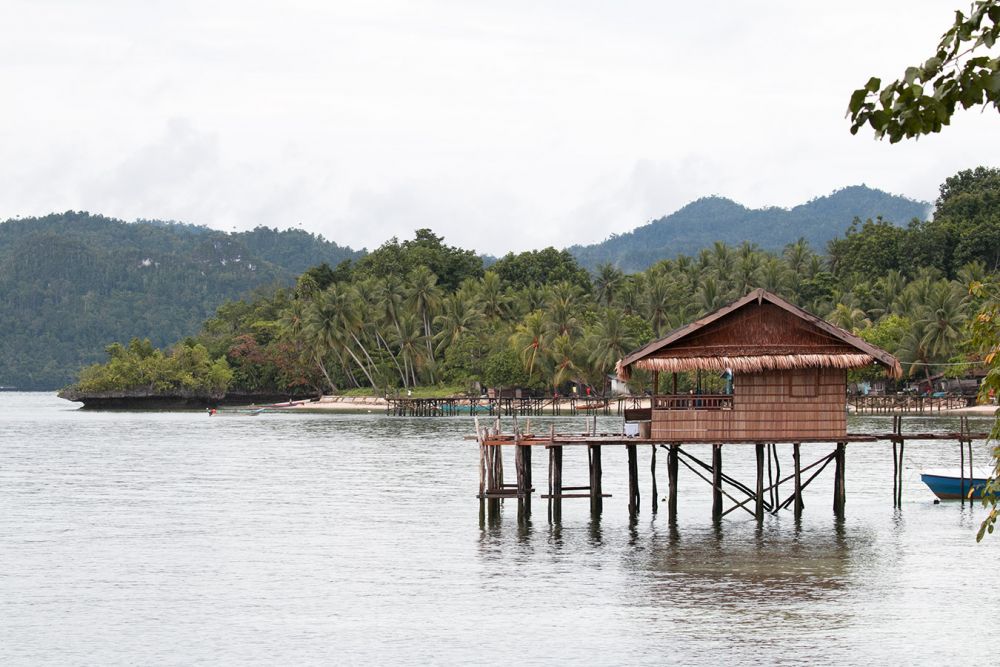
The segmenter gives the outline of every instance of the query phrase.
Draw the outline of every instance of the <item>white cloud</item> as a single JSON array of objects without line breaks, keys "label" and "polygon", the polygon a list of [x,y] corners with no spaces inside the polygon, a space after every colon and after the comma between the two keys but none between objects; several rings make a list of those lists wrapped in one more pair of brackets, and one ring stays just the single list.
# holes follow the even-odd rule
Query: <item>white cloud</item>
[{"label": "white cloud", "polygon": [[843,114],[850,92],[874,73],[890,78],[926,56],[951,18],[950,10],[931,0],[839,3],[733,2],[679,8],[671,3],[456,3],[452,1],[333,3],[299,1],[243,3],[13,2],[9,13],[18,20],[0,22],[0,82],[8,93],[0,118],[7,135],[0,145],[0,218],[76,208],[118,216],[171,218],[225,229],[300,225],[341,243],[369,247],[427,225],[453,242],[497,255],[512,249],[595,241],[659,217],[702,195],[723,194],[751,206],[790,205],[860,182],[917,198],[934,199],[939,182],[959,169],[992,162],[1000,147],[995,114],[963,113],[943,135],[893,146],[850,134]]}]

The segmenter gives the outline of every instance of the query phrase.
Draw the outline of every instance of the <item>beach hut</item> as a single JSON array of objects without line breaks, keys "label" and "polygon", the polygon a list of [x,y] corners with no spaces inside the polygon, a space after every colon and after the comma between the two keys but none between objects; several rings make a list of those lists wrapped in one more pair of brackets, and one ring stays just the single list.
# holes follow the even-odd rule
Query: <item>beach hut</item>
[{"label": "beach hut", "polygon": [[[660,441],[725,443],[730,442],[775,442],[836,441],[846,436],[847,370],[874,365],[881,366],[890,377],[902,377],[900,362],[889,353],[761,288],[625,356],[617,365],[618,376],[627,380],[635,368],[653,372],[654,386],[651,409],[643,416],[651,421],[651,439]],[[677,393],[676,373],[698,370],[732,374],[731,393],[715,394]],[[671,373],[673,393],[659,393],[661,375]]]}]

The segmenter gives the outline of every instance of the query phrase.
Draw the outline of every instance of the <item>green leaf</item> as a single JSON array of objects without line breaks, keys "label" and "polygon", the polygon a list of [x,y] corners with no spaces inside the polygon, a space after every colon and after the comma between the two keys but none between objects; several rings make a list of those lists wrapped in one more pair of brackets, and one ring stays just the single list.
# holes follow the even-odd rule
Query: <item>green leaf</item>
[{"label": "green leaf", "polygon": [[994,71],[988,78],[985,84],[986,89],[992,93],[996,93],[1000,92],[1000,71]]},{"label": "green leaf", "polygon": [[876,92],[881,86],[881,79],[877,77],[871,77],[867,83],[865,89],[870,92]]},{"label": "green leaf", "polygon": [[866,97],[867,97],[868,91],[863,88],[854,91],[851,97],[848,110],[850,115],[855,115],[861,109]]},{"label": "green leaf", "polygon": [[923,77],[925,80],[932,77],[940,70],[942,63],[942,57],[938,56],[929,58],[923,65]]}]

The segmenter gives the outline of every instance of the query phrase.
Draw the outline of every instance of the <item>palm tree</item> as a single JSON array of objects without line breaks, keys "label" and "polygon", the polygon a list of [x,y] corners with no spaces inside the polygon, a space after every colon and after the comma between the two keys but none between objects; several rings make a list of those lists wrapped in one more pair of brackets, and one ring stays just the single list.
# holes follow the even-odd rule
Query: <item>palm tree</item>
[{"label": "palm tree", "polygon": [[336,386],[329,374],[324,361],[328,349],[325,336],[319,332],[319,323],[314,312],[315,308],[311,303],[299,298],[292,301],[287,307],[279,321],[279,326],[283,336],[290,340],[295,350],[316,365],[327,382],[332,392],[336,392]]},{"label": "palm tree", "polygon": [[985,283],[988,276],[987,266],[982,261],[976,260],[966,264],[958,271],[957,275],[958,283],[969,293],[974,283]]},{"label": "palm tree", "polygon": [[926,327],[922,342],[932,355],[943,360],[953,356],[959,343],[964,337],[964,328],[966,321],[965,295],[957,283],[942,280],[933,284],[927,299],[922,305],[919,321]]},{"label": "palm tree", "polygon": [[866,327],[870,327],[872,323],[863,310],[843,303],[838,303],[834,309],[828,313],[825,319],[835,325],[850,332],[856,333]]},{"label": "palm tree", "polygon": [[582,355],[580,345],[567,334],[560,334],[552,340],[549,356],[552,362],[553,368],[552,382],[553,387],[557,387],[565,381],[578,376],[580,369],[578,363]]},{"label": "palm tree", "polygon": [[709,276],[704,278],[696,296],[696,302],[701,308],[703,312],[711,312],[716,310],[726,304],[726,296],[714,276]]},{"label": "palm tree", "polygon": [[784,258],[787,265],[794,275],[798,277],[803,276],[806,272],[810,258],[813,254],[808,242],[804,237],[800,237],[798,240],[785,246],[783,253]]},{"label": "palm tree", "polygon": [[[391,336],[389,332],[398,331],[398,310],[401,300],[398,291],[393,291],[388,280],[375,278],[364,278],[353,283],[351,301],[356,319],[360,320],[360,328],[363,338],[373,342],[376,353],[384,349],[385,353],[392,362],[400,376],[403,386],[407,386],[408,382],[406,375],[388,341]],[[366,355],[371,366],[375,366],[366,350]],[[394,277],[390,277],[393,282],[397,282]]]},{"label": "palm tree", "polygon": [[544,364],[548,356],[549,346],[552,337],[548,331],[541,311],[534,311],[526,316],[516,328],[510,339],[510,343],[517,352],[530,377]]},{"label": "palm tree", "polygon": [[455,343],[464,335],[474,333],[483,323],[485,319],[484,314],[479,304],[459,291],[445,298],[443,304],[442,313],[434,318],[434,324],[439,328],[435,338],[438,342],[435,351],[440,355],[446,347]]},{"label": "palm tree", "polygon": [[[441,298],[441,291],[437,284],[437,276],[425,266],[418,266],[409,274],[409,304],[422,324],[427,350],[427,356],[433,359],[433,351],[432,347],[433,333],[431,325],[433,316],[440,304]],[[430,382],[434,381],[432,374]]]},{"label": "palm tree", "polygon": [[618,302],[624,314],[629,315],[634,315],[639,313],[642,305],[643,295],[645,284],[645,280],[642,274],[634,274],[626,277],[618,293]]},{"label": "palm tree", "polygon": [[892,312],[892,307],[903,291],[906,284],[906,280],[902,273],[897,270],[893,269],[875,281],[874,290],[874,296],[875,306],[871,309],[871,313],[877,317],[881,317]]},{"label": "palm tree", "polygon": [[301,312],[300,331],[304,346],[309,356],[317,365],[333,392],[338,391],[329,374],[324,361],[327,355],[338,350],[342,343],[338,326],[338,319],[336,314],[320,297],[307,303]]},{"label": "palm tree", "polygon": [[[358,336],[364,328],[364,322],[360,309],[360,300],[355,290],[345,288],[335,283],[315,297],[315,302],[318,316],[323,318],[322,328],[332,349],[348,355],[367,378],[373,389],[378,385],[372,375],[374,364],[365,346]],[[367,358],[367,366],[358,356],[355,347]]]},{"label": "palm tree", "polygon": [[498,274],[488,270],[480,281],[479,298],[482,304],[482,311],[488,321],[494,322],[507,316],[509,312],[510,298],[504,290],[502,282]]},{"label": "palm tree", "polygon": [[400,317],[398,334],[393,338],[393,343],[398,347],[403,363],[404,371],[413,386],[419,384],[417,377],[417,371],[423,367],[425,358],[424,336],[421,331],[421,325],[414,313],[405,313]]},{"label": "palm tree", "polygon": [[745,242],[738,249],[735,274],[735,282],[738,296],[743,296],[758,286],[758,275],[761,265],[761,258],[759,253],[752,244]]},{"label": "palm tree", "polygon": [[923,369],[929,382],[931,375],[931,367],[934,360],[933,355],[925,343],[926,333],[926,323],[917,321],[913,323],[911,330],[904,336],[898,354],[901,364],[910,366],[907,375],[912,377],[921,369]]},{"label": "palm tree", "polygon": [[545,321],[547,329],[554,335],[566,335],[575,336],[581,330],[581,325],[577,315],[577,303],[583,291],[577,286],[564,280],[551,287],[546,300]]},{"label": "palm tree", "polygon": [[515,292],[512,296],[508,315],[518,317],[522,317],[536,310],[540,310],[544,307],[546,296],[546,290],[542,287],[538,285],[528,285]]},{"label": "palm tree", "polygon": [[657,275],[649,278],[644,301],[645,315],[650,323],[656,336],[660,336],[664,329],[670,314],[672,300],[669,279],[664,276]]},{"label": "palm tree", "polygon": [[612,309],[604,309],[596,324],[585,338],[585,346],[589,353],[588,357],[595,374],[602,377],[615,367],[616,362],[637,346],[635,338],[626,330],[619,312]]},{"label": "palm tree", "polygon": [[624,284],[625,276],[621,270],[609,263],[605,263],[598,266],[597,273],[594,282],[594,291],[596,299],[599,303],[609,307],[613,301],[615,296]]},{"label": "palm tree", "polygon": [[759,274],[759,285],[771,293],[787,296],[787,289],[790,282],[791,269],[784,263],[774,256],[768,256],[764,261],[760,268]]}]

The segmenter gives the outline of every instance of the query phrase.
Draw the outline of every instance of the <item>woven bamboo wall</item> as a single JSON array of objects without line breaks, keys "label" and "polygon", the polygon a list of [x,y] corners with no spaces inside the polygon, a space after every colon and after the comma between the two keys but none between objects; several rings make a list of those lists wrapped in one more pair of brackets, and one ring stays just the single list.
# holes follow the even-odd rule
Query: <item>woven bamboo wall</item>
[{"label": "woven bamboo wall", "polygon": [[737,374],[734,381],[734,401],[732,410],[653,410],[652,438],[659,439],[727,441],[732,440],[761,441],[830,438],[846,435],[846,371],[838,369],[801,369],[786,371],[769,371],[751,374]]}]

